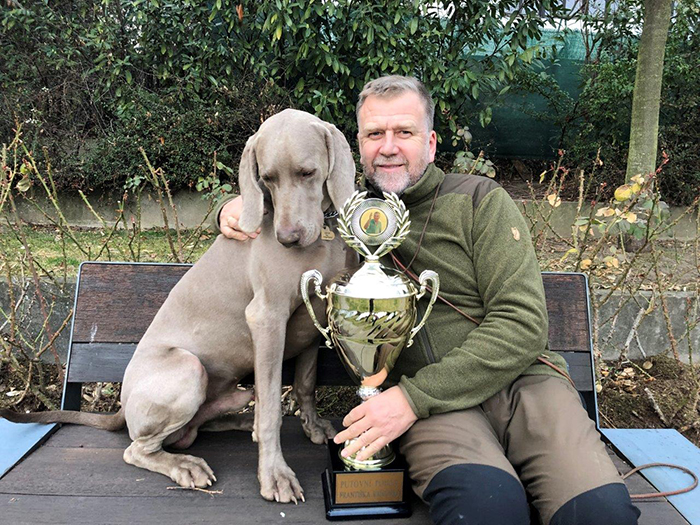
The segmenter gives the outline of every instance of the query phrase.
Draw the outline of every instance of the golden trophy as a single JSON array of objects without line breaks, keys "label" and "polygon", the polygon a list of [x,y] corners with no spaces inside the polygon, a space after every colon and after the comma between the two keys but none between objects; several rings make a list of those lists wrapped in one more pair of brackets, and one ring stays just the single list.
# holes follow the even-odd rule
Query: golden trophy
[{"label": "golden trophy", "polygon": [[[424,270],[419,277],[419,288],[401,272],[382,265],[379,259],[401,244],[409,232],[408,212],[403,202],[393,193],[384,193],[385,199],[366,199],[366,192],[355,192],[338,213],[338,232],[347,244],[366,259],[361,266],[344,270],[331,281],[325,291],[321,290],[322,276],[316,269],[304,273],[301,280],[302,297],[315,325],[325,338],[327,345],[336,349],[343,365],[359,386],[358,395],[364,400],[380,393],[379,387],[387,377],[403,349],[411,346],[415,335],[425,323],[439,292],[439,277],[431,270]],[[410,508],[406,500],[408,489],[405,463],[388,444],[367,460],[359,461],[354,455],[347,458],[341,456],[342,447],[331,442],[329,464],[323,475],[323,485],[328,519],[399,517],[410,515]],[[308,288],[310,283],[314,284],[315,294],[325,302],[328,325],[324,328],[316,318],[310,301]],[[416,326],[417,302],[432,288],[429,304],[421,321]],[[373,253],[370,246],[379,246]]]}]

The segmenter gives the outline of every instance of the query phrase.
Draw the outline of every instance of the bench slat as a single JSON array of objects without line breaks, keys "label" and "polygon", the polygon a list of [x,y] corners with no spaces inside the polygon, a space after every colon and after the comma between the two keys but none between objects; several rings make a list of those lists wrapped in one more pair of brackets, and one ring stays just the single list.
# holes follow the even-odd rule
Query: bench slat
[{"label": "bench slat", "polygon": [[551,350],[562,352],[581,352],[590,353],[590,338],[589,317],[587,297],[587,284],[585,274],[542,273],[549,319],[549,346]]},{"label": "bench slat", "polygon": [[[172,288],[192,265],[135,263],[84,263],[80,269],[78,295],[72,342],[77,343],[137,343],[142,336]],[[586,278],[581,274],[558,274],[544,273],[543,278],[550,320],[549,343],[552,350],[565,352],[574,351],[589,352],[589,328],[586,295]]]},{"label": "bench slat", "polygon": [[139,341],[171,290],[191,266],[175,264],[101,263],[83,263],[80,268],[75,316],[72,335],[73,343],[95,342],[100,343],[135,343]]}]

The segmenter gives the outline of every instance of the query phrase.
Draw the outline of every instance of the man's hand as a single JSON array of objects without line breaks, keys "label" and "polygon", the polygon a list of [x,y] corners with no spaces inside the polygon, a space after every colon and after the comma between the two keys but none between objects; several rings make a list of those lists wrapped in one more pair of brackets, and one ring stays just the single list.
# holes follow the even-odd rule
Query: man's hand
[{"label": "man's hand", "polygon": [[355,408],[344,418],[343,423],[347,428],[335,436],[334,442],[338,444],[350,439],[358,437],[356,441],[343,450],[342,456],[346,457],[359,451],[363,447],[367,447],[356,455],[357,459],[361,461],[367,459],[387,444],[407,431],[417,419],[399,386],[395,386],[375,396]]},{"label": "man's hand", "polygon": [[221,233],[228,238],[240,241],[247,241],[249,238],[254,239],[260,231],[260,229],[253,233],[249,234],[240,230],[238,222],[241,214],[243,205],[242,201],[242,197],[238,196],[224,205],[219,214],[219,225]]}]

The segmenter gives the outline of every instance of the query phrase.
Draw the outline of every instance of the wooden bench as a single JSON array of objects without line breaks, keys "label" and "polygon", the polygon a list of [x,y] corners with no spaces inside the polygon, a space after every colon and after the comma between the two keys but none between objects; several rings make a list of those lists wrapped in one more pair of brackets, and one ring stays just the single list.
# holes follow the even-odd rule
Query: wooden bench
[{"label": "wooden bench", "polygon": [[[325,523],[320,477],[326,458],[324,447],[313,445],[304,435],[297,418],[287,417],[282,426],[282,442],[286,459],[297,474],[306,494],[306,502],[297,506],[268,503],[259,496],[256,474],[257,448],[246,432],[201,433],[190,452],[207,460],[217,474],[218,481],[212,489],[222,492],[214,495],[184,490],[167,490],[175,484],[162,476],[124,464],[121,454],[130,441],[125,431],[115,433],[68,425],[62,427],[41,446],[0,480],[0,514],[2,523],[195,523]],[[80,410],[81,386],[84,382],[119,382],[137,343],[170,290],[188,269],[190,265],[122,263],[83,263],[79,271],[62,409]],[[591,418],[598,424],[590,332],[587,282],[583,274],[545,274],[544,278],[550,322],[550,347],[564,356]],[[324,347],[320,350],[318,385],[351,385],[351,381],[333,351]],[[670,525],[687,523],[666,500],[638,503],[643,513],[641,523]],[[415,499],[412,516],[400,523],[430,523],[427,506]],[[641,476],[635,475],[627,481],[632,493],[649,492],[654,490]],[[291,384],[294,363],[287,362],[283,373],[285,384]],[[611,455],[622,472],[630,469],[611,451]]]}]

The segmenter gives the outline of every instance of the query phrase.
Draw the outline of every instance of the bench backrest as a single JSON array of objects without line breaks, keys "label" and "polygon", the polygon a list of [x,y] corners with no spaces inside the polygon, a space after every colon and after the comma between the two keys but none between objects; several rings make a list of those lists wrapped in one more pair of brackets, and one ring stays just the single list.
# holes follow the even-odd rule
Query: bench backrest
[{"label": "bench backrest", "polygon": [[[62,409],[79,410],[81,393],[82,382],[121,382],[126,367],[140,339],[172,288],[192,265],[181,264],[88,262],[81,265],[77,281],[75,303],[62,405]],[[597,423],[597,413],[592,361],[587,284],[585,275],[568,273],[543,273],[549,319],[549,347],[563,355],[569,366],[569,371],[586,403],[589,414]],[[319,353],[318,385],[353,385],[334,351],[323,347]],[[294,361],[287,361],[284,366],[283,378],[284,384],[292,384]],[[243,382],[252,383],[254,378],[248,377]]]}]

